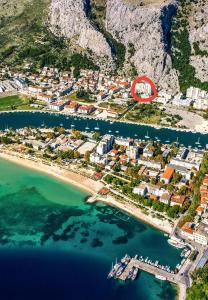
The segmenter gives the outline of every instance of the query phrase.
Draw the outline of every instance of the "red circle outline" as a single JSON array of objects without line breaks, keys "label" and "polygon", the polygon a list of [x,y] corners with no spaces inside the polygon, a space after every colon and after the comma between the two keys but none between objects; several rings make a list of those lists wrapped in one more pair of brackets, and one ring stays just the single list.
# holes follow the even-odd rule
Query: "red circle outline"
[{"label": "red circle outline", "polygon": [[[136,78],[133,83],[131,89],[131,94],[133,98],[137,101],[142,102],[150,102],[154,100],[158,95],[157,89],[156,89],[155,85],[151,79],[146,76],[141,76],[137,78]],[[137,95],[135,91],[136,88],[136,84],[142,81],[143,81],[144,81],[150,84],[151,88],[153,92],[153,95],[147,98],[142,98]]]}]

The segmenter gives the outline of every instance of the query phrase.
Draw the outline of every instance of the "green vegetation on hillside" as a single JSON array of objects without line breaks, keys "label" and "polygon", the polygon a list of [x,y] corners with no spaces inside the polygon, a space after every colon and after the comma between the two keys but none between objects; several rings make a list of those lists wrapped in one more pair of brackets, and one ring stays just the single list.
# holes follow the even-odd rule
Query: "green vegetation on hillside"
[{"label": "green vegetation on hillside", "polygon": [[78,76],[80,68],[86,68],[97,69],[97,66],[85,55],[75,53],[74,55],[70,50],[67,40],[61,37],[56,37],[47,27],[47,17],[50,0],[25,0],[25,2],[20,9],[16,12],[14,8],[18,3],[13,2],[7,10],[13,6],[13,13],[8,14],[5,7],[5,15],[0,15],[0,42],[1,46],[0,51],[0,61],[17,68],[21,68],[27,63],[32,63],[34,67],[52,66],[64,69],[74,66],[75,68],[75,75]]},{"label": "green vegetation on hillside", "polygon": [[208,52],[205,50],[201,50],[199,46],[199,43],[198,42],[194,42],[193,45],[195,53],[195,55],[203,56],[208,57]]},{"label": "green vegetation on hillside", "polygon": [[115,58],[115,61],[117,69],[122,69],[125,59],[126,49],[124,45],[113,37],[112,34],[107,31],[106,31],[104,23],[105,21],[106,9],[106,5],[105,7],[106,1],[104,0],[93,0],[88,10],[88,17],[95,28],[96,28],[103,34],[111,48],[113,54]]},{"label": "green vegetation on hillside", "polygon": [[204,266],[206,267],[197,270],[192,273],[194,274],[191,275],[193,282],[192,287],[187,289],[187,295],[186,300],[208,300],[208,266]]},{"label": "green vegetation on hillside", "polygon": [[179,73],[179,80],[180,88],[182,93],[186,93],[187,88],[191,86],[200,88],[204,90],[208,90],[208,82],[201,82],[196,76],[195,68],[190,64],[190,59],[192,52],[191,46],[189,40],[189,26],[188,19],[191,8],[190,6],[190,2],[183,0],[181,3],[181,7],[178,12],[176,16],[173,20],[172,27],[171,41],[172,45],[172,56],[173,66]]}]

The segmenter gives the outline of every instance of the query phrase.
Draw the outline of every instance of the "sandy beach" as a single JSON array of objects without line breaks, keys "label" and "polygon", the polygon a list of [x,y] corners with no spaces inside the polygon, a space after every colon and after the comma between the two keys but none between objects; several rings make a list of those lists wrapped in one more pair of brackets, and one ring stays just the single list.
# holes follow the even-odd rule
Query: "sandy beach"
[{"label": "sandy beach", "polygon": [[[91,195],[96,195],[99,190],[103,187],[103,184],[81,175],[74,172],[63,169],[57,166],[50,166],[42,163],[38,161],[33,161],[26,158],[19,157],[17,153],[9,152],[0,152],[0,158],[10,161],[13,163],[38,171],[42,172],[66,182],[75,186],[85,191]],[[167,220],[163,221],[153,217],[144,213],[140,209],[129,203],[123,203],[117,200],[113,196],[109,195],[107,197],[97,196],[95,200],[101,201],[106,204],[117,208],[129,214],[145,223],[149,224],[157,229],[166,233],[170,234],[172,230],[172,226]],[[185,288],[182,284],[179,284],[178,293],[178,300],[185,300],[186,291]]]},{"label": "sandy beach", "polygon": [[[39,161],[33,161],[26,158],[19,157],[18,153],[0,152],[0,158],[8,160],[16,164],[18,164],[28,168],[31,168],[38,171],[43,172],[75,186],[85,191],[91,195],[95,196],[103,186],[102,182],[96,181],[71,171],[66,170],[54,165],[52,166],[44,164]],[[172,226],[167,220],[163,221],[146,214],[142,212],[142,210],[129,203],[123,203],[116,200],[113,196],[109,195],[108,197],[97,197],[96,199],[103,202],[108,205],[113,206],[119,209],[128,213],[138,219],[166,233],[170,234],[172,230]]]},{"label": "sandy beach", "polygon": [[124,203],[120,202],[113,197],[111,196],[109,196],[106,198],[97,199],[108,205],[113,206],[120,209],[121,210],[128,213],[139,220],[140,220],[145,223],[149,224],[154,227],[168,234],[170,234],[171,233],[173,228],[170,223],[166,220],[165,221],[154,218],[150,215],[145,215],[147,214],[143,213],[141,209],[136,207],[132,204],[128,203]]},{"label": "sandy beach", "polygon": [[0,158],[8,160],[16,164],[18,164],[31,169],[31,168],[38,171],[43,172],[75,186],[85,191],[91,195],[93,195],[99,191],[103,186],[103,184],[101,183],[85,177],[81,175],[74,172],[59,168],[60,167],[54,166],[50,166],[42,163],[38,161],[33,161],[28,159],[20,158],[20,157],[16,155],[16,157],[12,152],[11,154],[5,153],[0,152]]}]

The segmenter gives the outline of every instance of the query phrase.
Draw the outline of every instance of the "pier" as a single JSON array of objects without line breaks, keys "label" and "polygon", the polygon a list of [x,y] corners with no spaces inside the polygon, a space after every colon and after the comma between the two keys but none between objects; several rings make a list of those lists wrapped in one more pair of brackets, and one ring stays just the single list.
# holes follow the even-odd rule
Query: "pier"
[{"label": "pier", "polygon": [[174,283],[178,283],[177,275],[173,273],[171,273],[158,267],[154,265],[149,264],[145,262],[135,258],[132,258],[128,264],[124,271],[118,278],[119,279],[125,281],[128,277],[129,272],[133,269],[131,268],[137,268],[140,270],[147,272],[156,276],[160,276],[166,280],[167,280]]}]

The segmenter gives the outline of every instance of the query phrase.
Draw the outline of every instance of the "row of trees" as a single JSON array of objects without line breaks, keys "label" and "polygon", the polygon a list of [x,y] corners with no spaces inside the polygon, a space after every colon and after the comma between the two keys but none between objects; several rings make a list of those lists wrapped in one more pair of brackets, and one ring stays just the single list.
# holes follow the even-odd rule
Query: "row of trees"
[{"label": "row of trees", "polygon": [[192,184],[193,188],[192,192],[193,194],[192,201],[190,206],[188,210],[186,215],[182,218],[181,219],[178,225],[180,227],[186,222],[192,221],[196,214],[196,208],[199,206],[200,202],[200,187],[204,178],[205,174],[207,174],[208,172],[208,153],[205,153],[200,169],[197,173],[193,180]]},{"label": "row of trees", "polygon": [[156,211],[163,213],[164,212],[171,218],[176,218],[180,212],[181,210],[179,206],[175,205],[171,207],[168,205],[158,201],[151,200],[150,198],[139,195],[132,192],[133,190],[134,183],[133,182],[129,183],[121,179],[108,174],[108,175],[104,177],[105,182],[114,186],[121,189],[123,194],[125,194],[138,203],[148,207],[152,208]]}]

